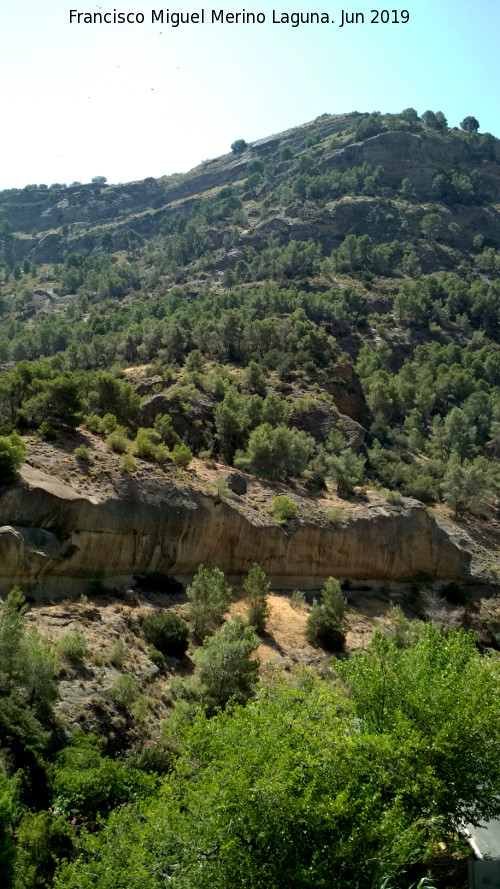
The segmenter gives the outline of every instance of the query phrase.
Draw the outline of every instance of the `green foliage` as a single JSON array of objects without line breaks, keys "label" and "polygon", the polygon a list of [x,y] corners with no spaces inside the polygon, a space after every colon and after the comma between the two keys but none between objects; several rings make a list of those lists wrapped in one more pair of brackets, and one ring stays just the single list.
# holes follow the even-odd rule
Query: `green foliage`
[{"label": "green foliage", "polygon": [[122,426],[117,426],[116,429],[109,434],[106,439],[106,445],[113,452],[125,455],[129,445],[126,429]]},{"label": "green foliage", "polygon": [[110,661],[112,665],[118,668],[122,668],[125,660],[126,654],[125,647],[121,639],[116,639],[113,643],[111,648],[110,655]]},{"label": "green foliage", "polygon": [[368,651],[335,665],[347,684],[348,696],[334,683],[299,672],[292,682],[276,679],[263,688],[255,701],[230,707],[208,718],[203,711],[180,727],[180,750],[171,775],[163,779],[162,790],[136,809],[114,813],[98,837],[88,836],[82,842],[84,855],[62,867],[56,881],[56,889],[103,889],[123,885],[135,889],[147,885],[157,889],[165,885],[165,872],[188,889],[223,886],[227,889],[284,889],[291,886],[332,886],[332,873],[338,885],[379,886],[407,885],[416,864],[431,859],[439,842],[453,849],[453,819],[475,820],[498,813],[498,695],[498,663],[479,656],[470,636],[452,632],[443,635],[427,624],[410,647],[401,649],[378,633]]},{"label": "green foliage", "polygon": [[12,433],[11,435],[0,437],[0,485],[10,484],[18,478],[18,473],[17,471],[26,458],[26,452],[24,443],[18,434]]},{"label": "green foliage", "polygon": [[275,520],[280,523],[284,523],[289,520],[295,518],[297,513],[297,507],[294,501],[286,495],[279,495],[274,497],[272,503],[272,513]]},{"label": "green foliage", "polygon": [[224,501],[230,496],[231,490],[227,481],[224,477],[220,476],[216,476],[214,480],[214,488],[216,496],[219,501]]},{"label": "green foliage", "polygon": [[88,653],[88,646],[84,634],[76,630],[65,634],[57,641],[56,648],[59,657],[75,665],[81,663]]},{"label": "green foliage", "polygon": [[72,814],[76,821],[87,820],[91,825],[102,815],[108,814],[110,808],[132,801],[137,790],[146,795],[154,785],[147,777],[133,768],[126,768],[118,761],[102,754],[98,739],[91,735],[85,735],[81,729],[75,729],[69,743],[57,755],[55,759],[53,782],[55,797],[53,807],[57,812],[67,817]]},{"label": "green foliage", "polygon": [[[52,707],[57,695],[57,684],[55,678],[55,657],[49,647],[40,641],[34,629],[26,625],[24,617],[26,610],[25,600],[19,588],[14,587],[0,606],[0,735],[2,739],[3,757],[12,773],[19,771],[16,779],[7,785],[0,783],[0,831],[5,830],[16,799],[22,788],[22,801],[30,805],[43,805],[47,800],[47,774],[43,754],[49,740],[47,729],[52,723]],[[9,866],[10,856],[7,842],[5,867]]]},{"label": "green foliage", "polygon": [[261,366],[255,361],[251,361],[247,367],[245,373],[246,383],[248,387],[256,393],[262,396],[265,396],[267,387],[266,378]]},{"label": "green foliage", "polygon": [[189,465],[193,456],[191,449],[185,443],[175,444],[172,450],[172,458],[175,464],[181,468],[186,469]]},{"label": "green foliage", "polygon": [[334,527],[341,528],[346,521],[345,510],[340,506],[329,508],[326,514],[327,518]]},{"label": "green foliage", "polygon": [[118,427],[118,422],[114,414],[110,413],[106,413],[102,418],[100,425],[101,425],[101,431],[108,435],[114,432]]},{"label": "green foliage", "polygon": [[153,648],[148,652],[148,656],[155,666],[157,666],[160,671],[164,670],[165,664],[165,659],[164,654],[160,651]]},{"label": "green foliage", "polygon": [[364,473],[365,462],[364,458],[355,454],[349,449],[343,449],[340,454],[331,456],[328,461],[328,470],[329,476],[337,483],[337,491],[340,496],[345,496],[353,492],[354,486],[362,481]]},{"label": "green foliage", "polygon": [[192,624],[195,637],[200,640],[213,633],[222,622],[223,617],[229,606],[232,594],[230,586],[226,583],[223,572],[217,568],[210,570],[200,565],[191,585],[187,588],[186,592],[189,602],[187,617]]},{"label": "green foliage", "polygon": [[314,449],[314,439],[309,435],[301,430],[291,429],[282,424],[273,429],[269,423],[264,423],[255,428],[250,434],[246,452],[237,452],[234,461],[235,466],[252,471],[256,474],[273,479],[278,479],[287,476],[300,476],[305,469]]},{"label": "green foliage", "polygon": [[469,133],[477,133],[480,125],[478,121],[474,116],[468,116],[460,123],[460,127],[465,131]]},{"label": "green foliage", "polygon": [[92,454],[92,449],[89,447],[82,444],[74,448],[73,453],[76,460],[85,463],[90,463]]},{"label": "green foliage", "polygon": [[[476,824],[479,819],[491,817],[499,805],[495,793],[499,764],[494,762],[493,741],[499,731],[493,701],[499,679],[498,662],[482,659],[476,648],[473,634],[462,631],[440,631],[429,622],[420,626],[415,643],[407,649],[399,649],[377,630],[367,653],[335,665],[348,684],[356,714],[367,731],[413,739],[416,756],[421,749],[424,759],[411,805],[414,811],[420,807],[427,792],[431,792],[435,815],[446,819],[459,818]],[[425,781],[431,781],[426,792]]]},{"label": "green foliage", "polygon": [[300,590],[294,590],[290,597],[290,605],[294,610],[298,610],[302,609],[305,603],[305,594]]},{"label": "green foliage", "polygon": [[120,459],[118,467],[120,471],[126,474],[131,474],[135,472],[137,468],[137,464],[135,459],[132,455],[127,453],[123,453]]},{"label": "green foliage", "polygon": [[113,414],[119,424],[132,429],[137,428],[140,416],[140,398],[129,383],[117,379],[108,373],[102,373],[97,376],[95,383],[95,388],[89,399],[92,407],[102,416]]},{"label": "green foliage", "polygon": [[474,171],[469,175],[452,170],[446,170],[436,174],[433,180],[433,188],[441,199],[445,202],[452,205],[457,203],[468,204],[473,203],[477,198],[477,194],[480,183],[480,175],[478,171]]},{"label": "green foliage", "polygon": [[248,623],[253,627],[258,634],[264,633],[270,613],[268,602],[269,583],[267,582],[265,573],[257,563],[253,563],[243,583],[243,587],[246,595]]},{"label": "green foliage", "polygon": [[62,860],[72,858],[75,851],[74,835],[71,827],[63,817],[51,811],[45,811],[37,813],[27,812],[23,815],[17,830],[17,848],[16,885],[30,887],[34,889],[50,889],[53,884],[53,879],[56,868]]},{"label": "green foliage", "polygon": [[49,422],[44,420],[38,428],[37,433],[42,441],[53,441],[57,438],[57,434],[53,427]]},{"label": "green foliage", "polygon": [[255,693],[258,675],[258,661],[251,660],[251,656],[258,646],[259,642],[252,627],[248,626],[241,617],[227,622],[211,637],[205,640],[202,646],[196,650],[193,658],[199,670],[199,679],[203,687],[203,702],[210,712],[219,707],[224,707],[231,700],[239,702],[245,701]]},{"label": "green foliage", "polygon": [[238,154],[243,152],[247,147],[247,142],[243,139],[236,139],[231,145],[231,149],[234,154]]},{"label": "green foliage", "polygon": [[438,238],[441,231],[441,227],[442,223],[440,215],[437,213],[431,213],[424,216],[421,221],[420,226],[422,233],[427,240],[434,243]]},{"label": "green foliage", "polygon": [[490,463],[483,457],[479,457],[472,461],[464,460],[461,464],[456,460],[449,460],[442,486],[443,499],[447,506],[454,510],[456,516],[466,513],[478,515],[488,499],[492,498],[496,486],[492,475]]},{"label": "green foliage", "polygon": [[142,630],[147,641],[164,655],[169,655],[181,658],[188,648],[188,628],[185,622],[173,612],[167,611],[156,611],[143,617],[141,623]]},{"label": "green foliage", "polygon": [[9,778],[2,769],[0,773],[0,885],[7,887],[11,885],[14,869],[15,856],[16,852],[13,835],[13,829],[16,819],[19,802],[19,775],[14,778]]},{"label": "green foliage", "polygon": [[158,414],[155,418],[154,427],[161,437],[164,443],[170,448],[172,448],[176,445],[181,443],[181,439],[172,427],[172,419],[170,415],[166,414]]},{"label": "green foliage", "polygon": [[154,461],[156,457],[157,446],[162,441],[159,433],[152,429],[143,428],[139,428],[131,447],[133,455],[142,459]]},{"label": "green foliage", "polygon": [[138,686],[136,680],[128,673],[124,673],[114,682],[110,689],[110,693],[113,700],[117,706],[125,710],[130,710],[132,706],[137,700],[139,696]]},{"label": "green foliage", "polygon": [[315,600],[306,624],[306,634],[308,641],[314,645],[318,645],[333,651],[343,648],[345,640],[344,623],[345,603],[339,582],[335,578],[329,577],[320,592],[320,602]]},{"label": "green foliage", "polygon": [[400,491],[390,490],[385,493],[385,498],[387,503],[394,506],[402,506],[404,501]]},{"label": "green foliage", "polygon": [[411,182],[408,178],[403,178],[401,183],[401,187],[400,192],[403,198],[410,200],[414,198],[416,193],[414,188]]}]

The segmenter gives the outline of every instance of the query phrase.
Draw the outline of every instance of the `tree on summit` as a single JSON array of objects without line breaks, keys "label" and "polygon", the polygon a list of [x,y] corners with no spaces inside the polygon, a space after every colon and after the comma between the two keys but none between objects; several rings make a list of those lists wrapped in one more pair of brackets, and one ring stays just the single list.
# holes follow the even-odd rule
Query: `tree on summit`
[{"label": "tree on summit", "polygon": [[233,153],[238,154],[243,152],[247,147],[247,142],[243,139],[239,139],[234,141],[231,145],[231,149]]},{"label": "tree on summit", "polygon": [[477,133],[480,125],[478,120],[472,116],[468,116],[460,123],[460,127],[465,131],[471,133]]}]

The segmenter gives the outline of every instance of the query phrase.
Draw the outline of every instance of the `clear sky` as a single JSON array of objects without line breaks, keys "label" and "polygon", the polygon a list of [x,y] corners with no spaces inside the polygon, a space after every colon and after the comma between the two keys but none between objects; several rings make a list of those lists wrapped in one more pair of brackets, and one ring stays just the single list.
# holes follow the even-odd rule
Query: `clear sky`
[{"label": "clear sky", "polygon": [[[404,0],[396,9],[410,12],[408,24],[371,24],[372,10],[389,8],[388,2],[309,0],[247,0],[246,5],[230,0],[172,0],[170,6],[154,0],[116,1],[74,0],[0,0],[0,78],[2,125],[0,140],[0,189],[35,183],[89,181],[94,175],[106,175],[109,182],[122,182],[188,170],[202,160],[226,153],[237,137],[252,141],[308,121],[325,112],[371,111],[396,112],[412,105],[420,114],[427,109],[444,111],[452,127],[469,114],[479,119],[481,131],[500,136],[500,64],[500,4],[495,0]],[[71,11],[143,13],[144,24],[69,24]],[[326,12],[335,23],[290,25],[273,23],[274,17],[297,12]],[[212,11],[265,13],[263,24],[210,23]],[[166,21],[166,12],[198,12],[205,10],[205,24],[187,23],[173,29]],[[340,25],[343,11],[364,13],[366,23]],[[152,10],[165,12],[164,25],[151,23]],[[390,18],[397,4],[391,0]]]}]

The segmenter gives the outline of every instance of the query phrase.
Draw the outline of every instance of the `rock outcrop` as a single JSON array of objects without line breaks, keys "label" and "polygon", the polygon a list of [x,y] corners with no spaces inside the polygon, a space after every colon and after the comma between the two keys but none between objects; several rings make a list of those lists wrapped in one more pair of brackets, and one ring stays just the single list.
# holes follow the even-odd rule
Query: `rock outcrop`
[{"label": "rock outcrop", "polygon": [[458,541],[416,501],[408,501],[403,509],[378,504],[365,509],[345,525],[334,528],[324,523],[296,521],[289,527],[278,525],[267,516],[256,513],[250,518],[230,503],[219,502],[190,489],[178,489],[166,475],[164,480],[124,480],[116,497],[104,499],[82,497],[66,484],[30,466],[24,466],[21,481],[1,491],[0,504],[0,595],[17,583],[25,593],[37,599],[82,593],[98,577],[111,587],[129,588],[135,574],[154,572],[168,573],[184,579],[192,577],[201,562],[209,567],[220,567],[231,580],[240,581],[254,561],[261,564],[274,587],[318,588],[328,576],[399,581],[409,580],[422,571],[441,579],[468,580],[471,557],[464,540]]}]

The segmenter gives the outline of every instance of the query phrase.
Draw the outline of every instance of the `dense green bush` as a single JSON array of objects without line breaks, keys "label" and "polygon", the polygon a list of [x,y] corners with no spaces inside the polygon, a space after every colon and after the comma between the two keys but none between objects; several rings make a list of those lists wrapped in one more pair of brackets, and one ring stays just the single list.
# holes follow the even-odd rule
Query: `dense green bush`
[{"label": "dense green bush", "polygon": [[213,633],[222,622],[231,600],[232,591],[221,570],[217,568],[210,570],[200,565],[191,585],[187,588],[186,593],[189,601],[189,605],[187,614],[188,620],[192,623],[194,635],[200,640]]},{"label": "dense green bush", "polygon": [[285,495],[279,495],[274,497],[272,503],[272,510],[274,519],[280,523],[284,523],[289,520],[295,518],[297,511],[297,507],[293,500]]},{"label": "dense green bush", "polygon": [[322,646],[333,651],[341,649],[345,641],[344,619],[345,607],[345,600],[342,595],[340,583],[331,576],[325,583],[320,593],[320,601],[315,600],[306,624],[306,637],[312,644]]},{"label": "dense green bush", "polygon": [[17,829],[17,851],[16,874],[17,880],[16,885],[38,889],[49,889],[53,884],[53,877],[56,869],[62,860],[73,858],[75,851],[75,837],[70,824],[61,816],[51,811],[45,811],[37,813],[26,812],[23,816]]},{"label": "dense green bush", "polygon": [[129,444],[125,427],[121,426],[117,426],[106,438],[106,446],[112,451],[121,454],[126,454]]},{"label": "dense green bush", "polygon": [[172,611],[156,611],[143,617],[141,623],[141,627],[145,637],[152,646],[163,654],[181,658],[188,648],[188,625]]},{"label": "dense green bush", "polygon": [[138,790],[147,793],[152,784],[148,778],[135,770],[126,768],[122,763],[102,754],[99,740],[95,736],[86,734],[80,729],[76,729],[71,738],[69,744],[58,753],[55,759],[53,778],[54,799],[53,808],[67,818],[72,814],[78,822],[87,820],[91,823],[101,815],[106,815],[111,807],[131,801]]},{"label": "dense green bush", "polygon": [[111,697],[117,706],[125,710],[129,710],[139,697],[139,690],[136,680],[128,673],[124,673],[114,682],[110,690]]},{"label": "dense green bush", "polygon": [[0,485],[4,485],[9,484],[18,478],[18,469],[24,461],[26,457],[26,450],[23,442],[19,435],[13,433],[7,437],[0,437]]},{"label": "dense green bush", "polygon": [[175,874],[174,881],[199,889],[257,889],[332,886],[332,873],[338,886],[406,886],[431,870],[440,844],[457,851],[460,845],[453,824],[499,817],[500,807],[497,791],[500,774],[498,709],[499,675],[497,659],[480,656],[471,633],[440,630],[426,623],[403,648],[378,631],[366,650],[334,664],[343,685],[298,671],[293,680],[270,677],[254,702],[231,706],[209,717],[203,712],[176,725],[177,760],[174,773],[163,780],[161,790],[132,811],[126,809],[112,815],[98,837],[82,838],[84,855],[62,867],[56,889],[107,889],[111,886],[160,889],[165,885],[165,870]]},{"label": "dense green bush", "polygon": [[56,645],[56,650],[61,658],[73,664],[78,664],[84,659],[88,652],[88,647],[86,639],[82,632],[75,630],[64,634],[58,641]]},{"label": "dense green bush", "polygon": [[264,634],[270,614],[270,610],[268,602],[268,597],[270,584],[267,582],[265,573],[257,563],[253,563],[243,583],[243,587],[246,595],[248,623],[260,634]]},{"label": "dense green bush", "polygon": [[92,454],[92,449],[89,447],[82,444],[75,447],[73,452],[75,459],[84,463],[90,463]]},{"label": "dense green bush", "polygon": [[171,456],[175,464],[181,468],[186,469],[189,465],[192,459],[192,452],[186,444],[181,443],[179,444],[175,444],[172,450]]},{"label": "dense green bush", "polygon": [[199,669],[199,679],[203,688],[202,702],[211,712],[217,707],[224,707],[231,699],[241,702],[245,701],[253,695],[257,686],[259,662],[250,657],[258,647],[259,641],[252,627],[248,626],[240,616],[227,622],[211,637],[205,640],[202,646],[195,651],[194,660]]}]

